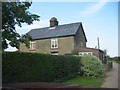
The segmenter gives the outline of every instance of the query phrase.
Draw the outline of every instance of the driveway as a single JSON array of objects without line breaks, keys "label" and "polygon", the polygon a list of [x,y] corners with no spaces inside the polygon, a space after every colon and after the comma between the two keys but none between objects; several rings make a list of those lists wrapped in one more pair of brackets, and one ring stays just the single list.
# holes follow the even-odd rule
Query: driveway
[{"label": "driveway", "polygon": [[[110,71],[106,73],[107,79],[106,77],[105,81],[101,87],[108,88],[118,88],[118,82],[119,80],[120,82],[120,77],[118,81],[118,65],[117,63],[113,63],[113,69]],[[119,65],[119,67],[120,67],[120,66]],[[120,69],[119,68],[119,70],[120,70]]]}]

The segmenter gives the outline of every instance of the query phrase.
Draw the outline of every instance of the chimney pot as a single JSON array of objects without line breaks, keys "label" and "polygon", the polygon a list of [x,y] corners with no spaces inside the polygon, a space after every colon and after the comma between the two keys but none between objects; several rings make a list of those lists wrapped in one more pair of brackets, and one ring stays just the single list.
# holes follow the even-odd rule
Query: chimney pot
[{"label": "chimney pot", "polygon": [[50,19],[50,27],[54,27],[59,25],[58,24],[57,18],[53,17]]}]

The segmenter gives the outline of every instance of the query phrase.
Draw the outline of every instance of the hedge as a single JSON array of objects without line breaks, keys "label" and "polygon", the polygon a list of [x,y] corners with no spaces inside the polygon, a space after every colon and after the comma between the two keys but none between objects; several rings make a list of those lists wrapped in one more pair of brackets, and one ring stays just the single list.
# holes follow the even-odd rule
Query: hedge
[{"label": "hedge", "polygon": [[3,52],[2,55],[2,77],[3,83],[8,83],[25,82],[51,82],[56,81],[62,79],[70,78],[77,74],[79,70],[80,66],[80,57],[71,56],[67,55],[60,56],[48,55],[35,53],[31,53],[15,52]]},{"label": "hedge", "polygon": [[114,57],[113,60],[115,60],[119,65],[120,63],[120,57]]}]

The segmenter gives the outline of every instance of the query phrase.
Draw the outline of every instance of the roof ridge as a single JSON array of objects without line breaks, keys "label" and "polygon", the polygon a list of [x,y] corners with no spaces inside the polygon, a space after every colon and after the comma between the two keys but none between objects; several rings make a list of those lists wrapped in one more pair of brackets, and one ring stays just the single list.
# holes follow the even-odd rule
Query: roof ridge
[{"label": "roof ridge", "polygon": [[[73,24],[77,24],[77,23],[81,24],[83,22],[74,22],[76,23],[72,23],[64,24],[56,26],[56,27],[61,26],[63,26]],[[44,28],[38,28],[32,29],[29,31],[33,30],[37,30],[40,29],[51,28],[49,27],[42,27]]]}]

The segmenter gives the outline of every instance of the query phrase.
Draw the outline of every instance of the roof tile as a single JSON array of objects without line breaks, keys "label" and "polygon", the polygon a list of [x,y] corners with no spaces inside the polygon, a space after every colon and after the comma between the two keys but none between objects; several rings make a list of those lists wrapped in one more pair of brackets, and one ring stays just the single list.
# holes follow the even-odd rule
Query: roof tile
[{"label": "roof tile", "polygon": [[32,39],[37,39],[48,38],[57,37],[64,36],[75,35],[81,23],[82,22],[78,22],[76,23],[67,24],[56,26],[55,28],[47,27],[43,28],[33,29],[27,33],[30,34],[28,35],[32,36]]}]

